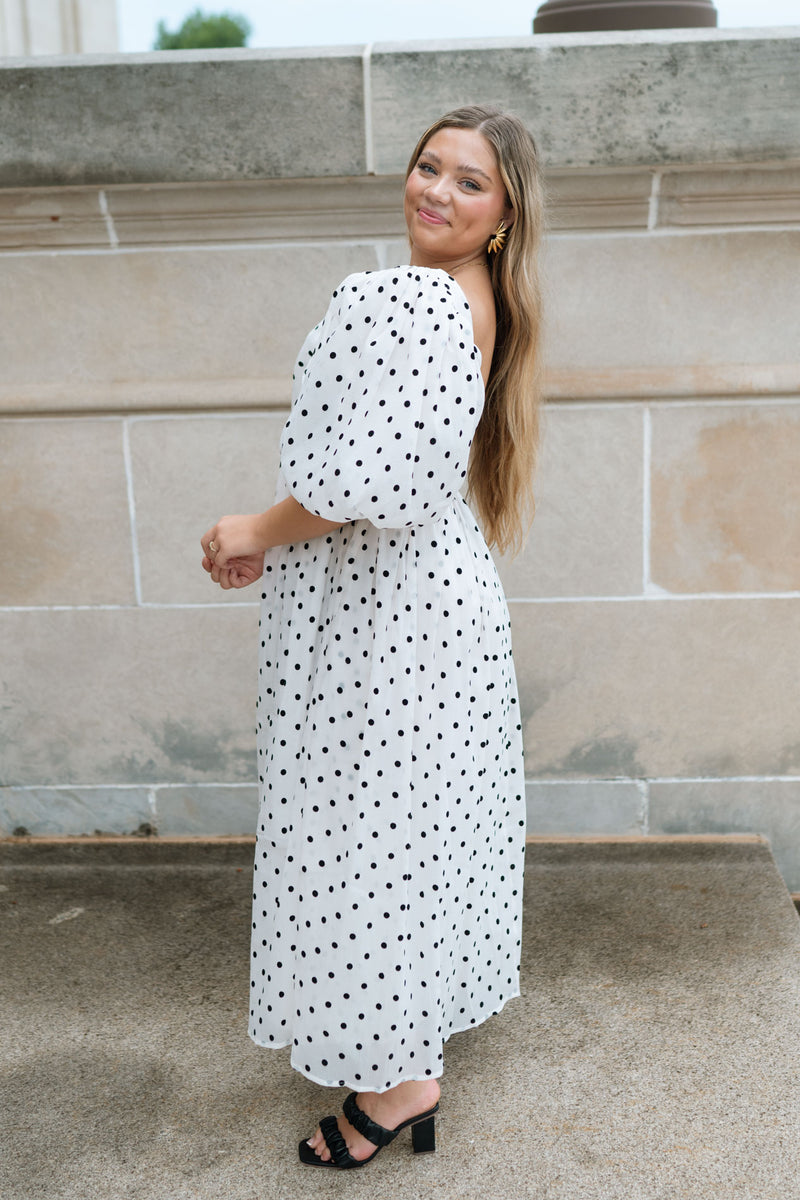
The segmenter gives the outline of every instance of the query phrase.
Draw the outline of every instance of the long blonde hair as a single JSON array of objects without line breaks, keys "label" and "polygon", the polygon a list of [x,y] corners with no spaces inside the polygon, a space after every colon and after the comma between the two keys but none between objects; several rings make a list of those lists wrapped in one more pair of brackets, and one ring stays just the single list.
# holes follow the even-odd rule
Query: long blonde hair
[{"label": "long blonde hair", "polygon": [[489,257],[497,320],[497,332],[484,409],[473,440],[468,477],[469,494],[476,504],[488,544],[519,552],[532,520],[534,507],[532,483],[539,436],[539,412],[541,397],[541,343],[542,303],[537,254],[543,227],[544,195],[535,142],[518,116],[492,107],[475,105],[460,108],[444,115],[425,131],[414,150],[406,176],[410,175],[429,139],[442,128],[461,128],[479,131],[491,146],[515,217],[502,251]]}]

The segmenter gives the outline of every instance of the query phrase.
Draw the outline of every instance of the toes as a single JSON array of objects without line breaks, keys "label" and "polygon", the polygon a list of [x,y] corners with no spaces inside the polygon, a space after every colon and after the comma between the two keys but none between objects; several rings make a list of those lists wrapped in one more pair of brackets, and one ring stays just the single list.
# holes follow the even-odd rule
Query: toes
[{"label": "toes", "polygon": [[323,1161],[329,1161],[331,1157],[330,1152],[324,1139],[319,1126],[313,1136],[307,1140],[307,1143]]}]

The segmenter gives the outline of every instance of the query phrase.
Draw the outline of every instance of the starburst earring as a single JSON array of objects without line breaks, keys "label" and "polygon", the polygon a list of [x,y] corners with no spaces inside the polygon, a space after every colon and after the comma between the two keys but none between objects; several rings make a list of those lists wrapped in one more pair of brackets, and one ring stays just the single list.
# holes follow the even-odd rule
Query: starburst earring
[{"label": "starburst earring", "polygon": [[488,245],[487,249],[489,253],[499,253],[504,247],[508,231],[506,226],[504,220],[501,220],[495,232],[490,239]]}]

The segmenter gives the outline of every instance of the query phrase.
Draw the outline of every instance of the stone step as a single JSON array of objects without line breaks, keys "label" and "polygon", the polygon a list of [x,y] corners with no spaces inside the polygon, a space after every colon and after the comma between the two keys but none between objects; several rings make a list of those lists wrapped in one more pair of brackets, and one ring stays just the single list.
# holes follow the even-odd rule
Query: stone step
[{"label": "stone step", "polygon": [[[437,1154],[413,1156],[407,1132],[366,1169],[347,1176],[347,1193],[365,1197],[458,1200],[706,1200],[783,1200],[800,1195],[798,1048],[800,1029],[800,923],[765,841],[756,837],[534,841],[527,850],[522,995],[482,1027],[453,1036],[447,1046]],[[296,1143],[326,1112],[337,1112],[345,1091],[324,1091],[290,1070],[287,1051],[257,1051],[245,1036],[252,843],[83,842],[0,844],[2,887],[0,1018],[4,1103],[0,1109],[0,1194],[19,1200],[135,1197],[139,1200],[303,1200],[340,1194],[328,1175],[296,1164]]]}]

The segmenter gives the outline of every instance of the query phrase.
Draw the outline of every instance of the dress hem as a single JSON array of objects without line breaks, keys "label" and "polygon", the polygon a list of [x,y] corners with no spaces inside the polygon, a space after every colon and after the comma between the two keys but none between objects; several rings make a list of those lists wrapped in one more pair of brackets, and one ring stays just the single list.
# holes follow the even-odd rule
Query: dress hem
[{"label": "dress hem", "polygon": [[[435,1073],[419,1075],[405,1075],[387,1087],[366,1089],[359,1083],[338,1080],[334,1082],[323,1080],[291,1063],[292,1068],[309,1080],[323,1087],[335,1088],[344,1087],[356,1091],[373,1091],[377,1094],[387,1091],[401,1082],[422,1081],[439,1078],[443,1075],[444,1068],[441,1063]],[[503,999],[498,1006],[483,1016],[480,1021],[472,1022],[449,1031],[442,1043],[443,1047],[452,1035],[478,1027],[491,1017],[500,1013],[508,1002],[521,996],[522,991],[518,990]],[[293,1040],[280,1043],[260,1041],[248,1031],[250,1038],[257,1047],[268,1049],[281,1049],[293,1046]]]}]

